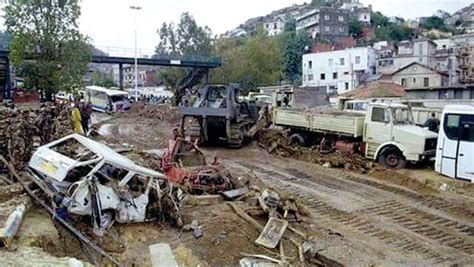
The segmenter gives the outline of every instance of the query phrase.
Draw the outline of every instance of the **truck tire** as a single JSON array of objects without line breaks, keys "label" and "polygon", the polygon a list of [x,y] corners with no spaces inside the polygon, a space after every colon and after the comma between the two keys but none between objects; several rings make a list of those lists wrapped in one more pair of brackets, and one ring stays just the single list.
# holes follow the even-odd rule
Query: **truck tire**
[{"label": "truck tire", "polygon": [[307,145],[306,139],[304,135],[299,133],[294,133],[296,134],[292,134],[289,138],[289,143],[293,145],[293,144],[298,145],[302,147],[306,147]]},{"label": "truck tire", "polygon": [[379,164],[380,164],[386,168],[393,169],[401,169],[406,167],[406,161],[402,153],[398,148],[394,147],[388,147],[383,149],[380,153],[379,160],[378,159]]}]

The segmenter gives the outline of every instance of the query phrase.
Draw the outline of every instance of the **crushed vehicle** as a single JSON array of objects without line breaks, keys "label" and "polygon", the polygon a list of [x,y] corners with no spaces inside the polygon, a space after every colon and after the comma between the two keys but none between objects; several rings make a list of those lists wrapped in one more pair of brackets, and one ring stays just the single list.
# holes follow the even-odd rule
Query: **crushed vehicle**
[{"label": "crushed vehicle", "polygon": [[160,169],[162,169],[170,181],[174,183],[180,184],[184,191],[193,194],[203,194],[201,193],[214,194],[229,190],[234,189],[235,185],[234,180],[229,171],[217,162],[216,158],[212,164],[207,164],[205,156],[202,151],[198,148],[196,144],[188,140],[179,137],[169,141],[169,145],[161,159],[160,164]]},{"label": "crushed vehicle", "polygon": [[33,180],[49,198],[49,202],[55,208],[57,216],[71,217],[78,216],[90,218],[95,234],[100,235],[115,222],[121,223],[144,222],[159,219],[164,219],[177,226],[182,227],[182,220],[179,211],[180,190],[167,180],[164,174],[138,165],[105,145],[77,134],[72,134],[41,147],[33,154],[27,169]]}]

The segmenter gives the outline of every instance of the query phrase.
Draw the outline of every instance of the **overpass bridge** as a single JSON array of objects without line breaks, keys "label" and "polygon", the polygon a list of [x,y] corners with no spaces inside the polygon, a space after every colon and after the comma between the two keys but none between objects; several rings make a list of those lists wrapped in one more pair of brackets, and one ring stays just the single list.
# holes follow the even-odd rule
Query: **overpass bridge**
[{"label": "overpass bridge", "polygon": [[[166,57],[160,56],[146,57],[142,56],[137,59],[137,64],[143,66],[162,66],[177,67],[190,68],[191,70],[182,82],[182,87],[191,87],[201,79],[208,76],[209,69],[220,67],[221,66],[221,62],[219,58],[194,56],[188,57]],[[119,65],[119,84],[121,89],[123,90],[123,82],[124,78],[123,73],[123,65],[134,65],[136,59],[127,55],[111,55],[100,53],[102,54],[93,54],[90,63]],[[5,98],[11,98],[10,94],[12,85],[10,71],[9,50],[0,50],[0,91]]]}]

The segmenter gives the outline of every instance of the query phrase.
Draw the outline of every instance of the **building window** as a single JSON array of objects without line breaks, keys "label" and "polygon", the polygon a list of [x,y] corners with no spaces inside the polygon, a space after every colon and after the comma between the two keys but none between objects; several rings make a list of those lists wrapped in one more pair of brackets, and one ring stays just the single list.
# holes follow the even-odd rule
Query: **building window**
[{"label": "building window", "polygon": [[331,66],[333,66],[333,59],[329,59],[328,61],[328,65]]},{"label": "building window", "polygon": [[313,74],[309,74],[308,77],[308,81],[313,81],[314,79],[314,75]]},{"label": "building window", "polygon": [[413,85],[416,85],[416,78],[413,78]]},{"label": "building window", "polygon": [[269,28],[269,24],[267,24],[264,26],[268,29]]},{"label": "building window", "polygon": [[344,27],[340,27],[339,30],[342,34],[344,31]]},{"label": "building window", "polygon": [[345,65],[345,58],[340,58],[340,65]]},{"label": "building window", "polygon": [[367,15],[364,15],[364,20],[366,20],[367,19]]},{"label": "building window", "polygon": [[347,81],[345,84],[345,89],[346,91],[349,90],[349,84]]},{"label": "building window", "polygon": [[338,74],[339,73],[335,72],[333,74],[333,79],[338,79]]},{"label": "building window", "polygon": [[471,89],[470,94],[470,98],[471,100],[474,99],[474,89]]},{"label": "building window", "polygon": [[361,61],[361,57],[360,56],[356,56],[355,59],[355,64],[360,64]]},{"label": "building window", "polygon": [[274,24],[274,28],[276,31],[277,27],[277,24],[275,22]]},{"label": "building window", "polygon": [[349,75],[349,72],[344,72],[344,75]]},{"label": "building window", "polygon": [[343,22],[344,21],[344,17],[343,16],[339,16],[339,18],[338,18],[340,22]]},{"label": "building window", "polygon": [[326,21],[329,21],[330,20],[330,16],[329,15],[325,15],[324,17]]},{"label": "building window", "polygon": [[303,75],[303,81],[306,81],[306,75]]},{"label": "building window", "polygon": [[401,81],[402,88],[403,87],[407,87],[407,82],[406,78],[402,78]]},{"label": "building window", "polygon": [[320,79],[323,80],[325,80],[325,74],[323,73],[320,74]]},{"label": "building window", "polygon": [[330,27],[329,26],[325,26],[325,31],[328,32],[330,31]]},{"label": "building window", "polygon": [[309,61],[308,64],[308,69],[312,69],[312,61]]},{"label": "building window", "polygon": [[463,90],[455,90],[454,93],[454,99],[463,99]]},{"label": "building window", "polygon": [[429,79],[430,78],[426,77],[424,79],[424,87],[429,87]]},{"label": "building window", "polygon": [[446,90],[439,90],[438,94],[439,99],[447,99],[448,97],[448,91]]},{"label": "building window", "polygon": [[423,55],[423,45],[421,42],[419,45],[419,55]]}]

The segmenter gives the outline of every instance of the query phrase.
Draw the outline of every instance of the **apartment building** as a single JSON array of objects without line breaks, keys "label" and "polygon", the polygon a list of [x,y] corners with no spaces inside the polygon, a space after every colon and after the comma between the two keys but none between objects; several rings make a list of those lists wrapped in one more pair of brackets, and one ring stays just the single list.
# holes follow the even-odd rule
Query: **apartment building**
[{"label": "apartment building", "polygon": [[349,20],[348,13],[342,10],[327,7],[323,7],[325,8],[314,9],[296,18],[296,27],[297,31],[306,30],[313,38],[328,39],[330,40],[336,37],[349,36]]},{"label": "apartment building", "polygon": [[377,73],[384,74],[391,74],[412,63],[417,62],[434,68],[436,64],[435,54],[437,44],[430,40],[418,39],[413,41],[402,41],[399,45],[397,51],[393,54],[384,56],[377,60]]},{"label": "apartment building", "polygon": [[318,53],[307,54],[303,56],[303,87],[319,87],[326,88],[328,93],[336,92],[340,94],[356,89],[360,84],[375,74],[376,69],[377,51],[370,47],[360,47],[341,50]]}]

